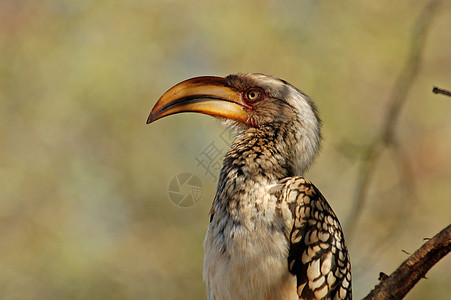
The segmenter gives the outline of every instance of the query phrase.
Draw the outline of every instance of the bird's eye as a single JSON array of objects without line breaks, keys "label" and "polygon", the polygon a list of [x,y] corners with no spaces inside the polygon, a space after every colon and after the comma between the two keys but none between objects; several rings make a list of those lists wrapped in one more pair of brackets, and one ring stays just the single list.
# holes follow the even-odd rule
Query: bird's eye
[{"label": "bird's eye", "polygon": [[263,99],[263,98],[265,94],[263,90],[259,88],[249,88],[245,93],[245,99],[249,104],[253,104]]},{"label": "bird's eye", "polygon": [[255,100],[259,98],[259,91],[250,91],[248,94],[248,99],[251,100]]}]

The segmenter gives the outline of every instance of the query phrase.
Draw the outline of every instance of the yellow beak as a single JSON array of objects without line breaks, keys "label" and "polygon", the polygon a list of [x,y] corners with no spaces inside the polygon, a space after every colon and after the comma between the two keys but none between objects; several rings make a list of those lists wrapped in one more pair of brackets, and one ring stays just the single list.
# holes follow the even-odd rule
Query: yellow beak
[{"label": "yellow beak", "polygon": [[246,123],[248,123],[248,115],[245,110],[245,105],[242,99],[242,94],[237,90],[227,84],[225,78],[210,76],[192,78],[175,85],[162,95],[153,108],[147,120],[147,124],[169,115],[184,112],[196,112],[218,117],[223,117]]}]

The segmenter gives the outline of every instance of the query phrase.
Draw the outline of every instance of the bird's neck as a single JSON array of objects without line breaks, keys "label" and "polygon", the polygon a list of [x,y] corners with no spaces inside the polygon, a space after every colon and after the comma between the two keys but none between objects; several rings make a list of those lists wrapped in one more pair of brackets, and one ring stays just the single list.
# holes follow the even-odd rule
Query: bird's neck
[{"label": "bird's neck", "polygon": [[[242,175],[246,178],[252,178],[256,176],[265,177],[270,180],[279,180],[285,177],[294,175],[293,165],[287,154],[290,152],[289,146],[284,139],[287,133],[285,128],[279,128],[267,126],[263,126],[258,128],[251,128],[238,134],[235,139],[231,147],[225,156],[223,169],[221,171],[221,176],[228,175],[223,173],[227,173],[236,169],[238,175]],[[234,178],[229,176],[230,180]]]},{"label": "bird's neck", "polygon": [[[227,206],[246,201],[257,201],[269,186],[276,183],[286,177],[298,175],[302,175],[303,169],[299,170],[298,161],[294,156],[299,151],[296,149],[299,138],[295,135],[296,131],[288,126],[262,126],[258,128],[250,128],[239,133],[225,157],[223,166],[220,175],[215,203]],[[310,161],[313,158],[304,158]]]}]

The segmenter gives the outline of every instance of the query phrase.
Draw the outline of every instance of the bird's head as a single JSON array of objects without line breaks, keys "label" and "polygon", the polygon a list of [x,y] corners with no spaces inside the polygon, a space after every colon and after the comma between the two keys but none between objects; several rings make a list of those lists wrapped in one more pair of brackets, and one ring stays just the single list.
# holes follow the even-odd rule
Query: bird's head
[{"label": "bird's head", "polygon": [[260,74],[234,74],[224,78],[209,76],[191,78],[176,85],[163,94],[153,108],[147,120],[150,123],[168,115],[184,112],[195,112],[202,113],[216,117],[233,125],[243,131],[252,130],[258,130],[262,128],[272,128],[279,131],[283,129],[292,141],[285,140],[287,150],[295,163],[296,173],[302,173],[309,166],[318,150],[320,142],[320,121],[314,104],[309,97],[287,82],[272,76]]}]

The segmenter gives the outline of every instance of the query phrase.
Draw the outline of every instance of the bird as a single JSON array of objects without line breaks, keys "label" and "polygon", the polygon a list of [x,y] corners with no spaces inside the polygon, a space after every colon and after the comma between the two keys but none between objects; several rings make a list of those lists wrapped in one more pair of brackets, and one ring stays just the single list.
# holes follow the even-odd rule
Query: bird
[{"label": "bird", "polygon": [[211,76],[195,77],[176,84],[162,95],[151,110],[147,123],[151,123],[166,116],[184,112],[195,112],[209,115],[234,128],[236,135],[230,148],[225,155],[215,196],[209,214],[210,220],[204,244],[204,265],[203,274],[206,286],[208,300],[238,300],[251,299],[266,300],[289,299],[352,299],[351,266],[348,252],[340,222],[325,198],[313,183],[302,176],[312,164],[319,151],[321,142],[321,121],[315,104],[306,94],[286,81],[274,76],[257,73],[237,73],[225,77]]}]

